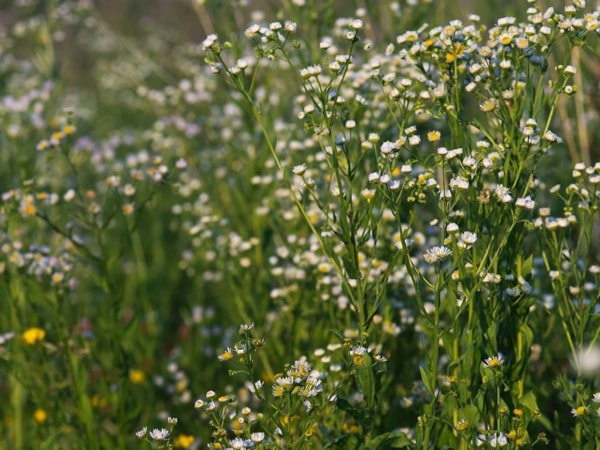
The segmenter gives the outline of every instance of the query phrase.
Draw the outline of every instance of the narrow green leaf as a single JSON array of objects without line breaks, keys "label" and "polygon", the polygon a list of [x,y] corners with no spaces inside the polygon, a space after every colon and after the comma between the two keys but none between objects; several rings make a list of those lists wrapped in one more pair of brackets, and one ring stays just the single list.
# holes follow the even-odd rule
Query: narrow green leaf
[{"label": "narrow green leaf", "polygon": [[333,448],[353,450],[361,448],[358,439],[353,435],[343,435],[324,445],[322,448],[325,449]]},{"label": "narrow green leaf", "polygon": [[525,277],[529,276],[532,272],[533,264],[533,255],[531,255],[522,263],[521,272],[521,276]]},{"label": "narrow green leaf", "polygon": [[527,408],[531,411],[538,409],[539,409],[535,395],[533,391],[529,391],[523,395],[519,401],[519,403],[523,406]]},{"label": "narrow green leaf", "polygon": [[353,261],[347,256],[343,256],[342,258],[344,265],[344,267],[347,273],[349,278],[354,279],[358,279],[359,277],[359,272],[358,268],[354,265]]},{"label": "narrow green leaf", "polygon": [[370,450],[381,450],[389,448],[402,448],[411,446],[412,442],[408,438],[403,432],[388,432],[375,437],[369,441],[369,443],[363,448]]},{"label": "narrow green leaf", "polygon": [[422,378],[424,384],[427,391],[432,398],[434,394],[429,375],[423,367],[420,367],[420,371]]},{"label": "narrow green leaf", "polygon": [[357,382],[358,387],[365,399],[368,408],[370,409],[374,406],[375,400],[375,378],[373,372],[371,356],[366,353],[364,354],[362,366],[356,368]]}]

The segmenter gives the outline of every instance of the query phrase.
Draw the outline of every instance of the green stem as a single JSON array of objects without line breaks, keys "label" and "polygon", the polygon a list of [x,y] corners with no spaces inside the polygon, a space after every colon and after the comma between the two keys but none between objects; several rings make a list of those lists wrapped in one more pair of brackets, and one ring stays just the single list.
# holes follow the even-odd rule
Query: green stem
[{"label": "green stem", "polygon": [[428,448],[430,436],[435,416],[435,406],[437,399],[435,393],[437,381],[437,369],[439,354],[439,324],[440,302],[440,294],[443,284],[443,282],[440,269],[438,269],[436,279],[435,295],[434,300],[435,304],[434,317],[434,329],[432,338],[431,359],[430,375],[431,393],[430,392],[431,397],[429,406],[427,409],[427,418],[423,444],[425,449]]},{"label": "green stem", "polygon": [[15,449],[19,450],[23,448],[23,386],[19,380],[19,378],[13,374],[11,377],[11,381],[10,385],[12,386],[11,400],[14,411],[14,441]]}]

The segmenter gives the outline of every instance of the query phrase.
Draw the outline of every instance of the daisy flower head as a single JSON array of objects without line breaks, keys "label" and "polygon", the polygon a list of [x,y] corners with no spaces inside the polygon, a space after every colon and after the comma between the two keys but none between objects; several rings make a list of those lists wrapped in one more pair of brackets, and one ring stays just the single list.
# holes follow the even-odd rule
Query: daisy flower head
[{"label": "daisy flower head", "polygon": [[461,233],[459,242],[458,243],[459,248],[464,249],[471,249],[477,240],[477,234],[472,232],[467,231],[462,233]]},{"label": "daisy flower head", "polygon": [[425,261],[430,264],[434,264],[437,262],[442,261],[451,254],[451,250],[444,246],[437,246],[431,248],[427,250],[424,256]]},{"label": "daisy flower head", "polygon": [[9,332],[1,335],[0,336],[0,346],[2,345],[9,340],[14,338],[15,337],[15,333],[13,332]]},{"label": "daisy flower head", "polygon": [[240,325],[240,331],[242,332],[246,332],[250,331],[254,328],[254,324],[253,322],[249,324],[244,324]]},{"label": "daisy flower head", "polygon": [[517,207],[525,208],[531,210],[535,207],[535,201],[530,198],[532,197],[528,196],[524,198],[518,198],[515,203]]},{"label": "daisy flower head", "polygon": [[288,376],[291,376],[297,378],[304,377],[308,376],[312,369],[309,363],[301,360],[297,360],[291,368],[287,371]]},{"label": "daisy flower head", "polygon": [[217,406],[215,402],[213,401],[211,401],[207,403],[206,408],[205,408],[207,412],[211,412],[215,410]]},{"label": "daisy flower head", "polygon": [[150,433],[150,437],[155,440],[165,440],[167,439],[169,435],[169,431],[168,430],[164,428],[160,429],[154,428]]},{"label": "daisy flower head", "polygon": [[578,417],[583,415],[588,411],[588,407],[583,405],[576,408],[571,409],[571,413],[573,416],[574,417]]},{"label": "daisy flower head", "polygon": [[597,373],[600,369],[600,347],[596,346],[592,347],[578,350],[576,357],[578,365],[583,373],[587,375],[593,375]]},{"label": "daisy flower head", "polygon": [[303,175],[306,170],[307,166],[304,162],[303,164],[296,165],[292,170],[294,174],[299,175]]},{"label": "daisy flower head", "polygon": [[282,387],[286,391],[290,391],[293,386],[294,382],[294,378],[290,376],[286,377],[281,377],[277,378],[276,383],[277,385]]},{"label": "daisy flower head", "polygon": [[206,37],[202,43],[202,47],[204,51],[211,49],[217,42],[218,39],[216,34],[211,34]]},{"label": "daisy flower head", "polygon": [[508,443],[507,436],[502,433],[496,433],[489,438],[489,442],[490,446],[494,448],[497,447],[503,447],[507,445]]},{"label": "daisy flower head", "polygon": [[487,358],[484,362],[484,367],[487,368],[498,368],[502,366],[504,362],[503,354],[499,352],[496,356],[494,356]]},{"label": "daisy flower head", "polygon": [[218,355],[218,360],[224,362],[222,361],[227,361],[233,358],[233,353],[232,349],[228,347],[224,352]]},{"label": "daisy flower head", "polygon": [[272,393],[273,397],[281,397],[283,396],[285,392],[285,388],[281,385],[277,385],[277,384],[272,386]]},{"label": "daisy flower head", "polygon": [[459,431],[463,431],[467,429],[469,424],[468,425],[468,421],[465,419],[460,419],[456,424],[456,430]]},{"label": "daisy flower head", "polygon": [[134,210],[135,212],[135,207],[133,203],[127,203],[122,206],[123,213],[128,216],[133,214]]},{"label": "daisy flower head", "polygon": [[295,32],[297,28],[297,24],[296,23],[289,20],[286,20],[284,26],[285,24],[285,30],[289,32]]},{"label": "daisy flower head", "polygon": [[427,137],[430,142],[435,142],[440,140],[441,134],[439,131],[435,130],[434,131],[430,131],[427,133]]}]

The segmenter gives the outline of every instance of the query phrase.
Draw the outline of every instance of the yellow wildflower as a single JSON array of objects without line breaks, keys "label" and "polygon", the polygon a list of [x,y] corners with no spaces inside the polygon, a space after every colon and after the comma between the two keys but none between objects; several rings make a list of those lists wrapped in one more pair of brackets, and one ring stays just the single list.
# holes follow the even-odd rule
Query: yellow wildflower
[{"label": "yellow wildflower", "polygon": [[25,344],[29,345],[33,345],[40,341],[42,341],[45,337],[45,330],[40,328],[34,327],[25,331],[22,335],[22,339]]},{"label": "yellow wildflower", "polygon": [[138,384],[144,381],[145,377],[145,375],[143,371],[138,369],[131,369],[129,373],[129,378],[132,383],[137,384]]},{"label": "yellow wildflower", "polygon": [[182,434],[175,437],[173,443],[175,447],[184,448],[188,448],[191,446],[195,439],[193,435],[186,435]]},{"label": "yellow wildflower", "polygon": [[47,413],[44,409],[40,408],[39,408],[34,411],[33,417],[36,422],[40,424],[41,424],[45,423],[48,417]]}]

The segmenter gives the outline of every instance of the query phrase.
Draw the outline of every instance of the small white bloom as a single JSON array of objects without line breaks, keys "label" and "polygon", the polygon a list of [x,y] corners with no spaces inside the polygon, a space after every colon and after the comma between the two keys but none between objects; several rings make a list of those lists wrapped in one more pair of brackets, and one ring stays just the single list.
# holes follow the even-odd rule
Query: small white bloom
[{"label": "small white bloom", "polygon": [[289,32],[295,32],[297,27],[297,24],[288,20],[286,20],[285,23],[285,30]]},{"label": "small white bloom", "polygon": [[530,196],[528,196],[524,198],[518,198],[515,203],[516,206],[525,208],[531,210],[535,207],[535,201],[532,200]]},{"label": "small white bloom", "polygon": [[467,231],[462,233],[461,233],[459,242],[457,243],[458,247],[464,250],[469,249],[474,245],[477,240],[477,234]]},{"label": "small white bloom", "polygon": [[297,175],[303,175],[307,167],[307,165],[303,163],[304,164],[296,165],[292,170],[292,172]]},{"label": "small white bloom", "polygon": [[582,373],[587,376],[594,376],[600,372],[600,346],[595,346],[585,349],[580,349],[577,353],[577,359],[578,365]]},{"label": "small white bloom", "polygon": [[459,231],[459,227],[456,223],[452,222],[446,226],[446,231],[449,233],[455,233],[455,232]]},{"label": "small white bloom", "polygon": [[409,144],[413,146],[414,146],[418,145],[421,141],[421,138],[417,135],[413,135],[409,137]]},{"label": "small white bloom", "polygon": [[484,362],[484,367],[489,368],[495,368],[499,367],[503,365],[504,361],[502,353],[499,353],[495,356],[494,356],[487,358]]},{"label": "small white bloom", "polygon": [[368,175],[368,181],[371,182],[375,182],[379,181],[380,176],[378,172],[373,172]]},{"label": "small white bloom", "polygon": [[218,39],[216,34],[209,34],[204,40],[202,44],[202,47],[204,51],[205,51],[210,48],[216,43],[217,39]]},{"label": "small white bloom", "polygon": [[585,414],[588,410],[589,409],[585,406],[579,406],[579,407],[571,409],[571,414],[575,417],[581,416]]},{"label": "small white bloom", "polygon": [[361,197],[362,195],[365,199],[370,200],[375,196],[376,191],[373,189],[363,189],[361,192]]},{"label": "small white bloom", "polygon": [[433,264],[439,261],[443,261],[447,256],[451,254],[451,250],[444,246],[437,246],[427,250],[424,256],[425,261],[431,264]]},{"label": "small white bloom", "polygon": [[449,184],[451,188],[456,189],[463,190],[467,190],[469,187],[469,182],[461,178],[455,178],[451,179]]},{"label": "small white bloom", "polygon": [[254,328],[254,324],[253,322],[249,324],[244,324],[240,325],[240,331],[245,332],[250,331]]},{"label": "small white bloom", "polygon": [[76,192],[72,189],[70,189],[65,193],[64,198],[64,200],[68,202],[72,201],[75,197],[76,196]]},{"label": "small white bloom", "polygon": [[155,440],[163,440],[167,439],[169,435],[169,431],[168,430],[164,428],[160,429],[154,428],[150,433],[150,437],[154,439]]},{"label": "small white bloom", "polygon": [[490,446],[494,448],[498,446],[499,447],[503,447],[507,445],[508,441],[506,436],[502,433],[497,433],[490,437],[489,442]]}]

